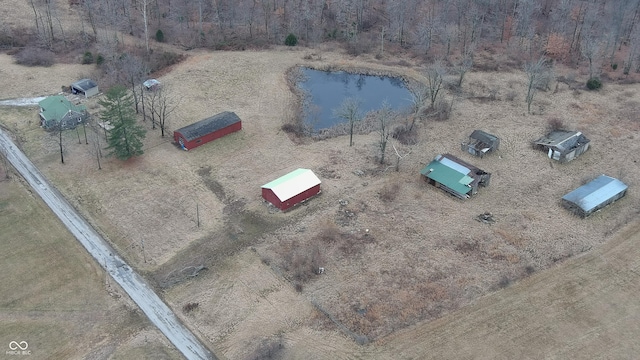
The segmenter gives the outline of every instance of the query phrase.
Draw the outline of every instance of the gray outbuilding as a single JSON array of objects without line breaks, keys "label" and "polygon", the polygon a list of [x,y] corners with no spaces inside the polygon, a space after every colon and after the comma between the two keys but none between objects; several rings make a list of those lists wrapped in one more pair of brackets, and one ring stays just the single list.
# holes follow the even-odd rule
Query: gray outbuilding
[{"label": "gray outbuilding", "polygon": [[563,206],[579,216],[584,218],[612,203],[625,195],[628,187],[624,183],[617,179],[604,175],[600,175],[595,179],[588,183],[574,190],[562,197],[562,202]]},{"label": "gray outbuilding", "polygon": [[557,160],[562,163],[570,161],[587,151],[589,147],[590,141],[582,133],[578,131],[556,130],[535,141],[535,144],[547,152],[549,158],[552,159]]},{"label": "gray outbuilding", "polygon": [[471,154],[482,158],[485,154],[499,149],[500,139],[494,135],[488,133],[481,130],[475,130],[469,137],[469,139],[461,144],[462,150]]},{"label": "gray outbuilding", "polygon": [[73,94],[83,94],[87,98],[97,95],[99,91],[98,86],[93,80],[87,79],[83,79],[71,84],[71,90]]}]

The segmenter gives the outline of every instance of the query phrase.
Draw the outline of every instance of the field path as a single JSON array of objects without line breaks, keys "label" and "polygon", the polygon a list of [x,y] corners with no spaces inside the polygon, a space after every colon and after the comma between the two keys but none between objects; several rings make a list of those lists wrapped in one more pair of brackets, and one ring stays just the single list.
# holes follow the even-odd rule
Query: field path
[{"label": "field path", "polygon": [[0,151],[9,161],[36,192],[87,250],[125,291],[147,316],[187,359],[216,359],[213,354],[182,324],[171,310],[157,295],[140,276],[123,261],[108,244],[93,228],[66,200],[55,188],[51,186],[35,166],[13,142],[6,133],[0,128]]}]

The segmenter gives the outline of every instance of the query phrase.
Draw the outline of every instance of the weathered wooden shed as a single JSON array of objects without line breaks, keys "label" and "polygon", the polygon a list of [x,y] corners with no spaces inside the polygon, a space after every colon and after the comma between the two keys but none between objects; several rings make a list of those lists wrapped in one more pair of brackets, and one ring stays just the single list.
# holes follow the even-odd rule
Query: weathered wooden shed
[{"label": "weathered wooden shed", "polygon": [[88,120],[89,115],[85,106],[81,105],[75,105],[62,95],[56,95],[47,97],[39,102],[40,110],[39,114],[42,127],[47,130],[62,129],[62,130],[75,128],[78,125]]},{"label": "weathered wooden shed", "polygon": [[99,91],[98,86],[93,80],[87,79],[82,79],[70,85],[73,94],[83,94],[87,98],[97,95]]},{"label": "weathered wooden shed", "polygon": [[437,155],[434,160],[421,170],[421,174],[427,182],[461,199],[467,199],[477,193],[479,186],[485,187],[489,185],[491,174],[484,171],[450,154]]},{"label": "weathered wooden shed", "polygon": [[262,186],[262,197],[267,201],[276,207],[281,210],[286,210],[320,193],[320,186],[321,182],[317,176],[311,170],[299,168]]},{"label": "weathered wooden shed", "polygon": [[579,216],[584,218],[621,198],[625,195],[628,188],[626,184],[615,178],[604,175],[600,175],[595,179],[563,196],[562,201],[563,206]]},{"label": "weathered wooden shed", "polygon": [[462,142],[461,146],[463,151],[467,152],[473,155],[478,156],[482,158],[487,153],[495,151],[499,149],[500,139],[494,135],[485,132],[481,130],[475,130],[469,137],[467,141]]},{"label": "weathered wooden shed", "polygon": [[546,151],[550,159],[558,160],[560,163],[568,162],[579,156],[588,150],[590,142],[581,132],[576,131],[556,130],[535,141],[535,145]]},{"label": "weathered wooden shed", "polygon": [[174,131],[174,140],[178,145],[185,150],[189,150],[234,132],[241,130],[242,126],[240,118],[233,112],[225,111]]}]

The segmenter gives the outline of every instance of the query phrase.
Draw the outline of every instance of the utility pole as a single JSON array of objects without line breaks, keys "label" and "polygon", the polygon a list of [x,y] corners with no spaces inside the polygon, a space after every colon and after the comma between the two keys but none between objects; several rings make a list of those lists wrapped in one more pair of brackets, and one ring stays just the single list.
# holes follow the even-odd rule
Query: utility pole
[{"label": "utility pole", "polygon": [[101,170],[101,166],[100,159],[101,153],[99,140],[100,136],[96,133],[95,135],[96,139],[96,144],[97,142],[96,149],[96,154],[99,170]]},{"label": "utility pole", "polygon": [[382,56],[384,52],[384,34],[385,30],[384,26],[382,26],[381,33],[381,43],[380,56]]},{"label": "utility pole", "polygon": [[61,159],[61,163],[65,164],[64,163],[63,151],[62,142],[62,121],[60,121],[58,125],[59,129],[59,142]]}]

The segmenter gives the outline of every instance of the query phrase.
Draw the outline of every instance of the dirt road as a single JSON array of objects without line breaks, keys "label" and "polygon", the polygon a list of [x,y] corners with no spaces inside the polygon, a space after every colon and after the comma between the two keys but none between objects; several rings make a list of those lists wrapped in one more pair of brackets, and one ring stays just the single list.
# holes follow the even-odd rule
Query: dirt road
[{"label": "dirt road", "polygon": [[113,250],[101,236],[69,204],[57,190],[53,188],[39,171],[4,131],[0,129],[0,151],[59,218],[69,230],[96,260],[127,293],[146,315],[187,359],[215,359],[214,355],[179,321],[175,315],[138,274],[129,267]]}]

